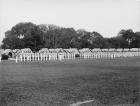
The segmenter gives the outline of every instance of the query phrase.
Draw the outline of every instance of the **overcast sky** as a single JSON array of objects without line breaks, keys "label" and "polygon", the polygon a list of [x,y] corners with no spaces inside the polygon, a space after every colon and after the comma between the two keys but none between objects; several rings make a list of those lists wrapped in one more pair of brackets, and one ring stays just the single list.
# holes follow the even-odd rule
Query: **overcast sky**
[{"label": "overcast sky", "polygon": [[0,42],[1,42],[4,36],[4,32],[11,29],[11,27],[15,25],[20,22],[32,22],[36,24],[53,24],[64,27],[72,27],[76,29],[84,29],[88,31],[96,31],[100,33],[105,37],[109,37],[116,36],[118,32],[122,29],[127,29],[131,28],[135,31],[140,31],[140,0],[0,0]]}]

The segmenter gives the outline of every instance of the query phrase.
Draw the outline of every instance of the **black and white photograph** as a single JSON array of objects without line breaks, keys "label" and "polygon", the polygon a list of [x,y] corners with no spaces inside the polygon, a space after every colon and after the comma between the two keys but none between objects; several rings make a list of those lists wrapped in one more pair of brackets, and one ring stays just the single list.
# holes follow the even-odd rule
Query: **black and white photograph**
[{"label": "black and white photograph", "polygon": [[0,106],[140,106],[140,0],[0,0]]}]

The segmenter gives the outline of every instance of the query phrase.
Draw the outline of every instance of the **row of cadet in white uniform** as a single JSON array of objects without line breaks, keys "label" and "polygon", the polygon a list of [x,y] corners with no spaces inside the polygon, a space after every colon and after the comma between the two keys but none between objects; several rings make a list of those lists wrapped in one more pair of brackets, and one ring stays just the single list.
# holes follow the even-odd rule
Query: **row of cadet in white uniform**
[{"label": "row of cadet in white uniform", "polygon": [[[26,49],[18,50],[17,49],[17,53],[15,58],[16,62],[21,61],[39,61],[56,60],[65,60],[74,59],[78,57],[79,58],[85,59],[100,58],[112,58],[121,57],[125,57],[140,56],[140,50],[138,48],[134,48],[130,50],[125,49],[121,49],[117,51],[114,49],[109,49],[112,51],[108,51],[108,49],[95,49],[91,50],[88,48],[84,48],[79,50],[75,48],[67,49],[57,48],[59,49],[49,49],[45,48],[41,49],[38,53],[34,53],[28,48],[24,48]],[[1,60],[1,54],[0,56],[0,62]],[[53,52],[54,51],[56,52]]]},{"label": "row of cadet in white uniform", "polygon": [[77,58],[86,59],[106,58],[110,58],[123,57],[129,57],[140,56],[140,52],[90,52],[88,53],[81,53],[77,54],[73,53],[29,53],[21,54],[17,56],[16,57],[16,62],[21,61],[42,61],[57,60],[68,60]]}]

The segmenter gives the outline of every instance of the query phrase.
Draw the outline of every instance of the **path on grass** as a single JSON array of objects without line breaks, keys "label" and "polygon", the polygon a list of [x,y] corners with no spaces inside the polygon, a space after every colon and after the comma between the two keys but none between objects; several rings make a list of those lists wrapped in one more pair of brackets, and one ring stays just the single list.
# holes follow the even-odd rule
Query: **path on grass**
[{"label": "path on grass", "polygon": [[84,101],[71,104],[70,106],[77,106],[87,103],[93,102],[95,100],[88,100]]}]

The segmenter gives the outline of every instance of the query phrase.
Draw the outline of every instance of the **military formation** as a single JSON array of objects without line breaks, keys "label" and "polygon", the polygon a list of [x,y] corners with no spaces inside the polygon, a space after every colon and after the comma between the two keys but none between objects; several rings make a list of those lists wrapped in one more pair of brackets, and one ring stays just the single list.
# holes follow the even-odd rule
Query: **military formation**
[{"label": "military formation", "polygon": [[123,49],[113,49],[115,48],[107,49],[102,49],[98,48],[92,49],[87,48],[79,49],[75,48],[65,49],[59,48],[53,49],[43,48],[37,52],[34,53],[30,48],[26,48],[24,49],[20,49],[22,50],[16,49],[13,50],[9,49],[3,50],[2,48],[0,51],[0,60],[1,62],[2,54],[5,54],[9,56],[9,58],[13,58],[16,62],[29,61],[45,61],[58,60],[62,61],[61,60],[81,59],[97,59],[106,58],[111,59],[123,57],[129,57],[140,56],[140,50],[139,48]]}]

